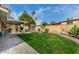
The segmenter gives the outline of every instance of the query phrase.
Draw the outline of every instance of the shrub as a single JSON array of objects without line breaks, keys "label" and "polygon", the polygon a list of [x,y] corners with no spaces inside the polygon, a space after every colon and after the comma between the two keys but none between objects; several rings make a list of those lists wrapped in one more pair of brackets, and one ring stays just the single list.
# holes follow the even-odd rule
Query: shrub
[{"label": "shrub", "polygon": [[48,32],[49,30],[47,27],[44,32]]},{"label": "shrub", "polygon": [[70,34],[75,37],[77,37],[79,34],[79,27],[77,25],[73,25],[75,26],[70,29],[69,34]]}]

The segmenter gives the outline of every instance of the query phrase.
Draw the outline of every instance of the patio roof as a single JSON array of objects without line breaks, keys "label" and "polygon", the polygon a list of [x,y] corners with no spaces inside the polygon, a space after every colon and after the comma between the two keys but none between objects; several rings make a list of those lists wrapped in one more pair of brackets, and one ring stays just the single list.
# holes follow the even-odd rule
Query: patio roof
[{"label": "patio roof", "polygon": [[0,4],[0,12],[4,12],[2,11],[7,12],[12,11],[10,9]]},{"label": "patio roof", "polygon": [[79,19],[68,19],[70,20],[66,20],[54,23],[55,24],[47,24],[50,25],[58,25],[64,22],[75,21],[79,21]]},{"label": "patio roof", "polygon": [[62,21],[61,20],[61,24],[63,22],[75,21],[79,21],[79,19],[71,19]]},{"label": "patio roof", "polygon": [[7,20],[7,23],[14,24],[20,24],[29,23],[24,21],[19,21],[11,20]]}]

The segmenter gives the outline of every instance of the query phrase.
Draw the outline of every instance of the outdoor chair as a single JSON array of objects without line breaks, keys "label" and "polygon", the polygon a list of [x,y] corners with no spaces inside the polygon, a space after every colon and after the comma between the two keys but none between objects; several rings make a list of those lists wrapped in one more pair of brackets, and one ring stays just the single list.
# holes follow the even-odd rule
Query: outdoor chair
[{"label": "outdoor chair", "polygon": [[2,36],[2,32],[0,32],[0,36]]}]

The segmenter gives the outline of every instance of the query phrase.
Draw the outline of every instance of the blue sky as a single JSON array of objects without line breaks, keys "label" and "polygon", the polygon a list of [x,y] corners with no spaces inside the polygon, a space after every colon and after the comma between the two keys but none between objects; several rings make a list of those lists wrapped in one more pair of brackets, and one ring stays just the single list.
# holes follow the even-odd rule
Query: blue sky
[{"label": "blue sky", "polygon": [[21,15],[23,11],[27,11],[28,14],[31,15],[33,10],[37,11],[36,12],[36,16],[38,19],[36,21],[37,24],[39,24],[44,21],[50,23],[52,21],[56,21],[57,22],[65,20],[67,18],[71,18],[71,17],[75,18],[79,18],[79,5],[77,4],[6,4],[8,5],[4,5],[10,8],[11,10],[11,16],[14,17],[14,20],[18,20],[19,16]]}]

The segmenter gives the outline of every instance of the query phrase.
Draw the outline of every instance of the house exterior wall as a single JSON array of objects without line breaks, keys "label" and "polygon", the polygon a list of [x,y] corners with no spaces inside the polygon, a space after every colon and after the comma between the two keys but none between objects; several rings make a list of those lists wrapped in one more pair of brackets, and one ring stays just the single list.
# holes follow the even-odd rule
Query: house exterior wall
[{"label": "house exterior wall", "polygon": [[[73,22],[71,24],[67,24],[67,21],[66,24],[62,27],[66,27],[68,31],[75,25],[79,26],[79,20],[75,21],[71,21]],[[69,20],[69,22],[70,22],[70,21]],[[61,24],[62,24],[62,23],[61,22]]]},{"label": "house exterior wall", "polygon": [[[17,24],[13,23],[12,25],[12,23],[8,23],[7,26],[6,30],[7,28],[7,30],[11,29],[11,32],[8,33],[15,33],[26,32],[27,29],[28,31],[28,26],[26,26],[24,22],[24,24]],[[20,29],[23,28],[22,30]]]},{"label": "house exterior wall", "polygon": [[42,29],[41,26],[37,25],[35,28],[36,33],[37,32]]},{"label": "house exterior wall", "polygon": [[79,19],[78,21],[74,21],[73,23],[74,25],[78,25],[79,27]]},{"label": "house exterior wall", "polygon": [[20,26],[22,25],[12,24],[7,24],[7,32],[10,28],[11,30],[11,31],[7,33],[16,33],[20,32]]},{"label": "house exterior wall", "polygon": [[0,32],[5,31],[6,31],[6,27],[7,15],[9,15],[5,12],[1,12],[0,17]]},{"label": "house exterior wall", "polygon": [[[10,22],[9,19],[11,19],[10,16],[10,10],[7,10],[7,12],[6,12],[3,10],[0,15],[0,32],[4,31],[7,32],[8,32],[8,31],[11,27],[11,33],[21,32],[19,31],[21,31],[21,27],[23,27],[22,33],[23,32],[25,32],[25,30],[28,30],[28,26],[27,24],[26,26],[27,22],[13,21],[11,20]],[[6,7],[4,8],[6,11]],[[0,5],[0,7],[1,7],[1,6]]]}]

